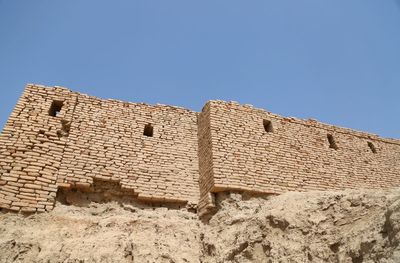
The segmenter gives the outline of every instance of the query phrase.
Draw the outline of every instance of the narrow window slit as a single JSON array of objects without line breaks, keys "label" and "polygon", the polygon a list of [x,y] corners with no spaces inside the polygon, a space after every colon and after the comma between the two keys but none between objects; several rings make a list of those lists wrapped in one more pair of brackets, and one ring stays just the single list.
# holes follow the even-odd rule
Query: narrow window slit
[{"label": "narrow window slit", "polygon": [[63,106],[63,101],[54,100],[52,103],[48,113],[49,113],[50,116],[57,117],[61,111],[61,110]]},{"label": "narrow window slit", "polygon": [[268,120],[264,119],[263,122],[264,130],[267,132],[273,132],[273,129],[272,122]]},{"label": "narrow window slit", "polygon": [[153,137],[153,126],[150,124],[146,124],[144,129],[144,133],[143,133],[144,135],[149,137]]},{"label": "narrow window slit", "polygon": [[338,148],[338,147],[335,141],[333,136],[330,134],[328,134],[327,137],[329,144],[329,148],[331,148],[337,150]]},{"label": "narrow window slit", "polygon": [[374,154],[377,153],[377,152],[376,148],[372,142],[368,142],[368,145],[370,149]]}]

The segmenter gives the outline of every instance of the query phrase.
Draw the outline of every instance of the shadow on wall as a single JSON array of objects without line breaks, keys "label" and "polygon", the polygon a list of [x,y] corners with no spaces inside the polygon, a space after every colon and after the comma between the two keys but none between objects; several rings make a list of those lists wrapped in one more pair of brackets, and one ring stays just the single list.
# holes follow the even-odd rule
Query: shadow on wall
[{"label": "shadow on wall", "polygon": [[117,202],[125,209],[129,208],[129,210],[142,209],[153,209],[161,207],[174,210],[184,209],[190,212],[197,213],[196,207],[184,202],[148,202],[137,199],[137,195],[132,191],[122,189],[118,182],[105,181],[96,179],[93,180],[93,185],[86,189],[80,189],[76,188],[68,189],[58,188],[56,201],[65,205],[72,205],[82,207],[88,207],[95,203]]}]

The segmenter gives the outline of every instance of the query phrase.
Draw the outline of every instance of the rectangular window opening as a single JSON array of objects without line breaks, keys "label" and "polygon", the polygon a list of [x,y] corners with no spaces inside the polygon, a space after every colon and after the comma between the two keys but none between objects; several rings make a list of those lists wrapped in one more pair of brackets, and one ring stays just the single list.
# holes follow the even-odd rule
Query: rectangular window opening
[{"label": "rectangular window opening", "polygon": [[49,115],[55,117],[57,117],[61,111],[64,102],[62,101],[54,100],[51,105],[50,109],[49,110]]},{"label": "rectangular window opening", "polygon": [[273,132],[273,129],[272,122],[268,120],[264,119],[263,122],[264,130],[267,132]]},{"label": "rectangular window opening", "polygon": [[378,152],[377,151],[373,143],[372,142],[368,142],[368,145],[370,149],[374,154]]},{"label": "rectangular window opening", "polygon": [[331,148],[337,150],[338,148],[338,147],[335,141],[333,136],[330,134],[328,134],[327,137],[329,144],[329,148]]},{"label": "rectangular window opening", "polygon": [[144,133],[143,133],[144,135],[149,137],[153,137],[153,126],[150,124],[146,124],[144,129]]}]

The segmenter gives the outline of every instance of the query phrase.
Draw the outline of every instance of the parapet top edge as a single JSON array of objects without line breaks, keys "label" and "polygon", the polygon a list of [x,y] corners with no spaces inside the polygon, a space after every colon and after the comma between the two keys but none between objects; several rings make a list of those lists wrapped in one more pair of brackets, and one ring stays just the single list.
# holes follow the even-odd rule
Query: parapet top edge
[{"label": "parapet top edge", "polygon": [[134,106],[140,105],[152,107],[157,107],[170,108],[187,112],[194,113],[198,113],[198,112],[185,108],[179,106],[162,104],[160,103],[152,104],[144,102],[133,102],[110,98],[102,98],[84,93],[80,92],[74,91],[68,88],[60,86],[47,86],[39,84],[28,84],[27,83],[26,88],[43,88],[48,89],[63,90],[71,93],[77,95],[100,101],[108,102],[112,102],[131,105]]},{"label": "parapet top edge", "polygon": [[304,119],[295,117],[290,117],[277,114],[264,109],[256,107],[250,104],[242,104],[236,101],[210,100],[205,104],[207,105],[215,103],[218,104],[225,104],[238,106],[262,113],[263,114],[268,113],[269,117],[309,127],[326,130],[328,132],[338,133],[352,135],[360,138],[379,141],[387,143],[400,145],[400,139],[381,137],[377,134],[370,133],[363,131],[356,130],[351,128],[339,126],[327,123],[317,120],[313,118]]},{"label": "parapet top edge", "polygon": [[[214,103],[219,104],[223,104],[239,106],[251,110],[258,111],[264,114],[267,113],[270,117],[283,120],[301,125],[314,127],[319,129],[323,129],[327,131],[332,132],[352,135],[361,138],[380,141],[387,143],[400,145],[400,139],[393,138],[381,137],[377,134],[370,133],[353,129],[351,128],[343,127],[327,123],[314,119],[303,119],[295,117],[290,117],[277,114],[271,112],[265,109],[256,107],[251,104],[242,104],[236,101],[230,101],[218,100],[214,99],[212,100],[208,100],[203,107],[203,109],[208,105],[210,105]],[[117,99],[108,98],[106,99],[95,96],[90,95],[83,93],[74,91],[68,88],[60,86],[47,86],[39,84],[28,83],[25,88],[32,87],[51,89],[61,89],[72,93],[78,95],[102,101],[106,101],[120,103],[127,103],[132,106],[137,105],[141,105],[153,107],[162,107],[175,109],[193,113],[200,113],[189,109],[178,106],[162,104],[158,103],[154,104],[151,104],[143,102],[134,102],[124,101]]]}]

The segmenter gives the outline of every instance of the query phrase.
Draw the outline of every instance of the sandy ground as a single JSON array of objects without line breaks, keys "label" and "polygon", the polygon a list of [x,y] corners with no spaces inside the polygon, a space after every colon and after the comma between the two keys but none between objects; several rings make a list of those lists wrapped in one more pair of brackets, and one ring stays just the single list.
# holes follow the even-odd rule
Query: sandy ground
[{"label": "sandy ground", "polygon": [[89,202],[83,207],[58,203],[52,212],[26,216],[19,214],[0,212],[0,262],[178,262],[351,262],[400,262],[400,188],[388,191],[354,191],[332,192],[290,193],[278,196],[262,198],[252,198],[233,193],[218,195],[219,211],[207,222],[200,221],[194,213],[177,209],[140,207],[131,204],[114,201],[106,203]]}]

